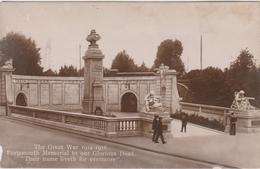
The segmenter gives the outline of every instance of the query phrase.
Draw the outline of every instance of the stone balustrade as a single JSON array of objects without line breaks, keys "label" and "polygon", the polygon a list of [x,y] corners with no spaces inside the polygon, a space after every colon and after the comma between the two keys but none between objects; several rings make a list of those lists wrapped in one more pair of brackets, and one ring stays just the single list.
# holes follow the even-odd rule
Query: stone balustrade
[{"label": "stone balustrade", "polygon": [[9,111],[8,115],[12,117],[27,117],[27,120],[32,121],[39,123],[43,123],[49,125],[53,125],[61,127],[74,128],[72,129],[85,132],[104,136],[109,137],[134,136],[138,136],[142,135],[141,124],[142,126],[142,119],[139,117],[112,117],[100,116],[85,114],[68,112],[62,111],[42,109],[36,108],[11,105],[8,107]]},{"label": "stone balustrade", "polygon": [[260,111],[258,110],[250,110],[246,111],[228,108],[224,107],[214,106],[199,104],[180,102],[180,103],[182,110],[188,114],[195,114],[199,116],[202,116],[211,120],[216,120],[223,124],[225,127],[225,131],[229,133],[230,123],[229,117],[230,113],[234,113],[237,118],[237,131],[240,132],[244,132],[248,133],[253,132],[260,132]]},{"label": "stone balustrade", "polygon": [[232,109],[224,107],[216,106],[206,105],[200,104],[188,103],[184,102],[180,102],[181,107],[182,111],[186,112],[188,114],[195,114],[199,116],[202,116],[211,120],[215,119],[224,124],[228,123],[227,122],[227,115],[228,115],[230,110],[232,110]]}]

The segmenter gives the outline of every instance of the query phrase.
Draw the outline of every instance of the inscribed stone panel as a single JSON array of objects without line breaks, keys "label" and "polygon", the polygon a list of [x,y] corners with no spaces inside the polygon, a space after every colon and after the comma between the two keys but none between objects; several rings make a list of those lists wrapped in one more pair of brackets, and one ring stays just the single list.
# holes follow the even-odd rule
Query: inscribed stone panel
[{"label": "inscribed stone panel", "polygon": [[117,104],[119,103],[119,99],[118,97],[119,93],[118,86],[117,84],[109,84],[108,87],[108,103],[111,104]]},{"label": "inscribed stone panel", "polygon": [[37,88],[38,90],[37,85],[38,84],[30,84],[29,87],[30,92],[29,93],[29,104],[32,106],[34,106],[38,104],[38,93]]},{"label": "inscribed stone panel", "polygon": [[49,84],[41,84],[40,87],[41,85],[40,90],[40,95],[41,105],[48,105],[49,103]]},{"label": "inscribed stone panel", "polygon": [[125,81],[121,82],[121,93],[127,90],[131,90],[137,92],[137,85],[136,81],[132,81],[128,80],[130,81]]},{"label": "inscribed stone panel", "polygon": [[84,94],[84,83],[81,83],[81,100],[83,100]]},{"label": "inscribed stone panel", "polygon": [[62,84],[53,84],[52,89],[53,87],[52,94],[53,98],[52,102],[54,102],[51,104],[57,105],[62,104],[63,99],[62,98]]},{"label": "inscribed stone panel", "polygon": [[80,95],[80,91],[79,84],[65,84],[65,104],[80,104],[79,97],[80,97],[79,93]]},{"label": "inscribed stone panel", "polygon": [[17,83],[15,85],[15,93],[17,93],[20,89],[20,85],[21,84]]},{"label": "inscribed stone panel", "polygon": [[147,84],[143,83],[145,84],[140,84],[140,97],[139,101],[140,99],[140,104],[144,104],[144,99],[145,97],[148,93],[148,84]]},{"label": "inscribed stone panel", "polygon": [[157,87],[156,89],[156,84],[152,83],[150,85],[150,91],[149,92],[151,91],[155,91],[156,93]]}]

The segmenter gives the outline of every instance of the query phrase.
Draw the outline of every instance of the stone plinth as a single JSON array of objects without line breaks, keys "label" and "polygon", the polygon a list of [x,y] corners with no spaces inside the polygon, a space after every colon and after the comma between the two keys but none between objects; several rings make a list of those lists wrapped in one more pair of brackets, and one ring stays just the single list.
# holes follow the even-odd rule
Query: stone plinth
[{"label": "stone plinth", "polygon": [[87,41],[91,42],[83,58],[85,62],[84,73],[84,81],[85,85],[84,90],[84,98],[82,102],[82,108],[83,108],[82,112],[88,114],[94,114],[97,109],[97,108],[101,108],[104,113],[105,111],[103,91],[103,60],[104,56],[96,43],[96,41],[100,39],[100,35],[96,34],[95,30],[92,30],[89,36],[88,34]]},{"label": "stone plinth", "polygon": [[162,117],[162,121],[164,130],[163,131],[164,134],[163,134],[165,138],[170,138],[172,137],[171,130],[171,124],[172,118],[170,117],[170,113],[166,112],[162,113],[152,112],[141,112],[140,115],[141,116],[143,121],[142,124],[142,135],[146,137],[152,138],[153,133],[152,126],[153,121],[154,117],[154,115],[159,115],[159,117]]},{"label": "stone plinth", "polygon": [[[260,132],[260,110],[246,110],[248,111],[233,110],[235,116],[237,117],[236,128],[237,133],[249,133]],[[228,115],[227,124],[227,125],[225,129],[225,132],[229,132],[230,128],[230,120]]]},{"label": "stone plinth", "polygon": [[6,115],[6,106],[0,106],[0,116]]}]

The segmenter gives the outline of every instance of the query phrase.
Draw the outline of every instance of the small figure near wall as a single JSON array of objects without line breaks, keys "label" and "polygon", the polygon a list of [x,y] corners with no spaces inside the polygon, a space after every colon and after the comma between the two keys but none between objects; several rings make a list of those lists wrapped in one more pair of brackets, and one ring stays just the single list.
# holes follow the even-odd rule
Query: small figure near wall
[{"label": "small figure near wall", "polygon": [[157,133],[157,127],[159,120],[158,116],[159,117],[158,115],[154,115],[153,123],[152,124],[152,129],[153,131],[152,142],[153,140],[155,143],[157,135],[158,131]]},{"label": "small figure near wall", "polygon": [[160,98],[159,96],[155,96],[155,95],[154,91],[151,91],[151,92],[147,94],[144,100],[145,102],[145,109],[148,113],[149,111],[150,113],[151,109],[156,108],[162,108],[162,103],[160,102]]},{"label": "small figure near wall", "polygon": [[185,132],[186,134],[186,130],[188,119],[188,115],[186,113],[182,112],[181,118],[182,124],[181,128],[181,132]]},{"label": "small figure near wall", "polygon": [[97,115],[98,115],[102,116],[103,114],[103,109],[102,111],[101,107],[96,107],[94,114]]},{"label": "small figure near wall", "polygon": [[233,114],[235,113],[231,113],[230,118],[230,135],[236,135],[236,127],[237,117]]}]

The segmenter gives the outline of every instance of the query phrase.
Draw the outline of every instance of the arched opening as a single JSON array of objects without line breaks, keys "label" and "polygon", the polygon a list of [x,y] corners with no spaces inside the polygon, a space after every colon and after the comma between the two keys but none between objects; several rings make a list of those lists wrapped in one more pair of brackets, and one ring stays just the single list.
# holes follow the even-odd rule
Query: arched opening
[{"label": "arched opening", "polygon": [[137,112],[137,99],[136,97],[133,93],[129,92],[127,93],[126,93],[122,96],[121,101],[121,112]]},{"label": "arched opening", "polygon": [[26,98],[25,94],[21,93],[20,92],[16,98],[16,105],[21,106],[27,106]]},{"label": "arched opening", "polygon": [[177,83],[177,87],[178,93],[180,98],[182,98],[182,101],[190,101],[191,96],[191,92],[188,87],[187,85],[181,83]]}]

